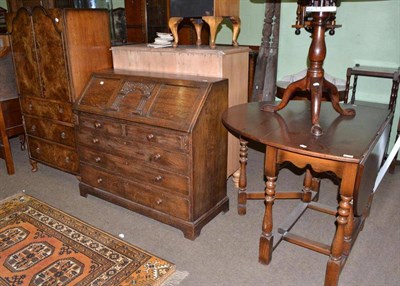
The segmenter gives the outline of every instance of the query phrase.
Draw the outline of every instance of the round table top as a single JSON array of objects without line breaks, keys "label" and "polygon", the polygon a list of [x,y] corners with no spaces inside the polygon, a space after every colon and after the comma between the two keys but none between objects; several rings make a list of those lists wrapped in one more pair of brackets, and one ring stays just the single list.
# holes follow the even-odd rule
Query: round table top
[{"label": "round table top", "polygon": [[311,109],[309,101],[290,101],[286,107],[276,112],[267,112],[259,109],[266,102],[254,102],[234,106],[225,111],[222,117],[223,123],[231,133],[273,147],[306,155],[340,161],[359,163],[368,151],[377,134],[383,131],[389,122],[392,115],[385,105],[379,104],[357,105],[350,106],[356,110],[356,116],[342,116],[334,110],[330,102],[321,102],[320,122],[324,135],[317,137],[311,133]]}]

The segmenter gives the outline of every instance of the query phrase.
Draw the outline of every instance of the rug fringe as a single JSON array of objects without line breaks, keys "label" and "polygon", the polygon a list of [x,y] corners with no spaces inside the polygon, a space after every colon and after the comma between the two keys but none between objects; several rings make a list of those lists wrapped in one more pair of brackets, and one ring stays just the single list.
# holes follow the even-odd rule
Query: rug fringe
[{"label": "rug fringe", "polygon": [[180,284],[189,274],[189,272],[185,271],[175,271],[169,278],[160,285],[163,286],[176,286]]}]

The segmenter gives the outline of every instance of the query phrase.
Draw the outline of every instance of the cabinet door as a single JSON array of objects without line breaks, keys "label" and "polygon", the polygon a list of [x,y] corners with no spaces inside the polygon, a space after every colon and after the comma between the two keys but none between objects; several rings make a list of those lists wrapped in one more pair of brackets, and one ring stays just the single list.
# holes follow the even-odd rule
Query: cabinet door
[{"label": "cabinet door", "polygon": [[147,0],[146,14],[147,16],[147,34],[148,42],[154,42],[155,37],[157,32],[169,32],[168,24],[168,20],[169,0]]},{"label": "cabinet door", "polygon": [[42,97],[39,73],[38,69],[36,49],[35,45],[31,18],[28,11],[22,8],[17,14],[8,14],[7,19],[8,30],[11,36],[11,42],[14,60],[17,83],[19,94],[22,96],[27,96]]},{"label": "cabinet door", "polygon": [[39,71],[43,92],[43,97],[47,99],[66,101],[70,102],[69,78],[66,55],[64,48],[65,44],[63,40],[62,31],[63,26],[62,11],[58,9],[46,10],[41,7],[35,7],[32,13],[32,17],[33,27],[36,41],[38,64],[39,62]]}]

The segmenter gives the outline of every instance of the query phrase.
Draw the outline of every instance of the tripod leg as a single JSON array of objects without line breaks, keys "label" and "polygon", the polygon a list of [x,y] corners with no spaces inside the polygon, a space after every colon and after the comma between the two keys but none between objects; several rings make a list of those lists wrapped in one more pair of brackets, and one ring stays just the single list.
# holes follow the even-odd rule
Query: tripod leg
[{"label": "tripod leg", "polygon": [[282,97],[282,98],[281,102],[277,105],[273,105],[267,104],[262,106],[261,109],[262,111],[273,112],[278,111],[284,108],[288,103],[293,93],[297,90],[306,90],[307,88],[307,81],[306,77],[303,78],[290,84],[289,85],[286,89]]},{"label": "tripod leg", "polygon": [[325,79],[324,78],[324,83],[323,81],[324,86],[328,91],[328,93],[330,96],[331,103],[336,112],[337,112],[342,115],[347,116],[354,116],[355,114],[355,110],[353,109],[342,109],[342,108],[339,103],[339,94],[337,89],[335,85]]}]

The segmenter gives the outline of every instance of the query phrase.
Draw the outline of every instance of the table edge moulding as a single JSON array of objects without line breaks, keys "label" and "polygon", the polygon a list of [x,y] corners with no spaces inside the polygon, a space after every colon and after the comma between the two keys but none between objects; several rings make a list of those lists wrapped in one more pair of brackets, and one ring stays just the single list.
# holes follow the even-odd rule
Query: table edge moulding
[{"label": "table edge moulding", "polygon": [[[278,113],[265,112],[260,109],[266,102],[256,102],[238,105],[230,108],[223,114],[222,120],[228,130],[240,138],[240,159],[241,163],[238,196],[238,213],[242,215],[246,214],[246,202],[250,199],[265,200],[265,211],[259,243],[259,261],[263,264],[269,264],[272,258],[272,252],[280,241],[284,240],[329,256],[325,278],[325,285],[337,285],[341,271],[360,230],[362,230],[365,220],[369,213],[373,197],[375,180],[382,163],[393,117],[393,112],[389,111],[386,105],[378,104],[358,104],[354,107],[357,112],[357,116],[349,117],[337,114],[330,106],[329,102],[321,102],[321,121],[325,126],[324,136],[317,137],[309,132],[312,124],[308,119],[312,105],[307,101],[292,101]],[[307,208],[336,216],[336,231],[331,245],[308,239],[292,233],[291,229]],[[248,141],[256,141],[266,146],[264,170],[266,179],[265,193],[247,191],[246,164],[247,164]],[[295,168],[305,172],[304,185],[299,187],[300,191],[294,190],[280,192],[277,182],[279,171],[287,161],[292,163]],[[326,205],[318,202],[321,175],[328,173],[340,183],[338,201],[335,206]],[[272,206],[277,199],[300,199],[301,203],[288,216],[286,222],[273,231]]]}]

